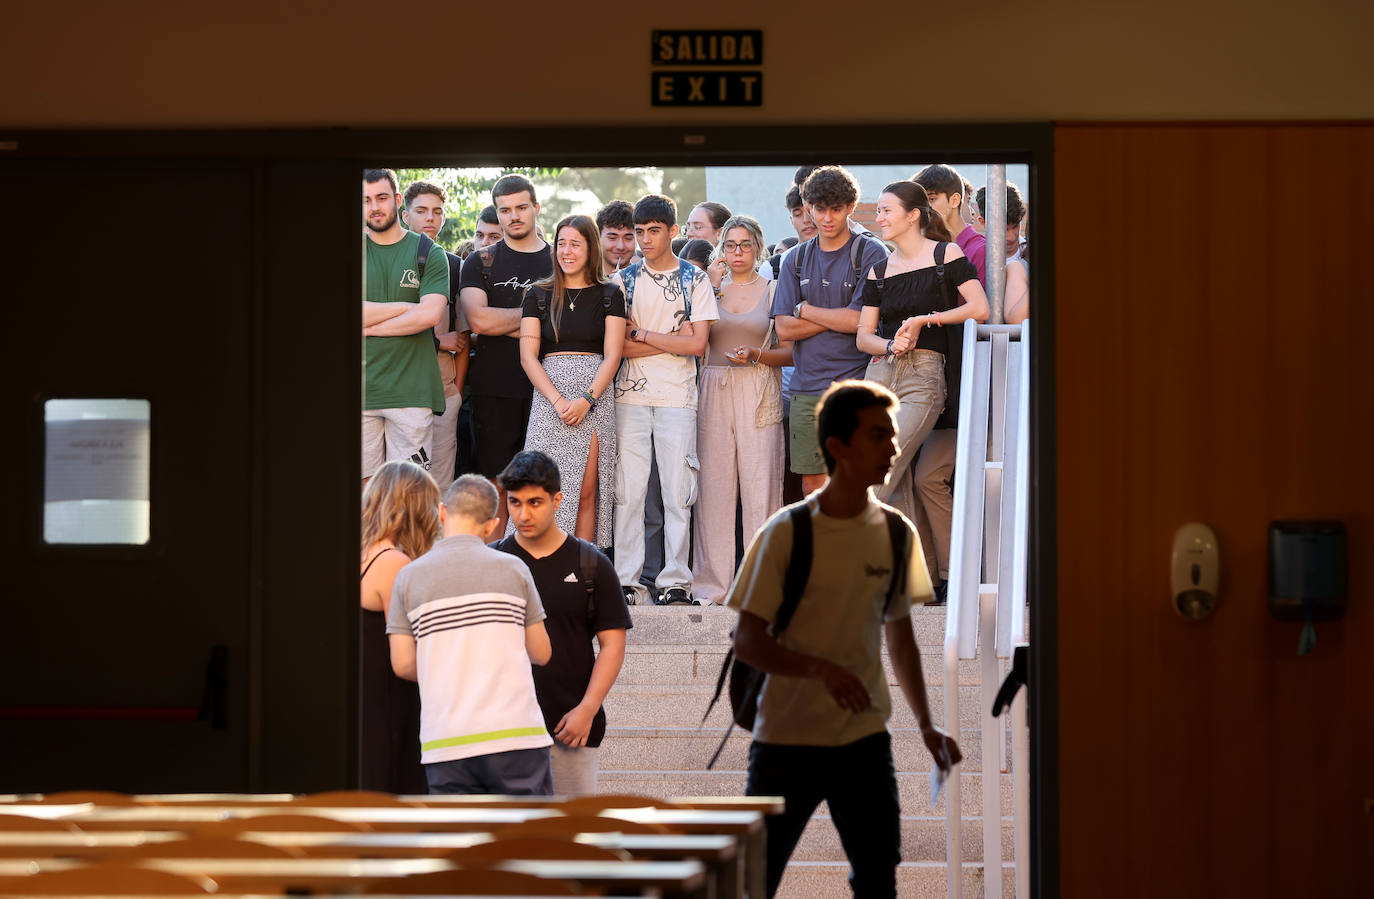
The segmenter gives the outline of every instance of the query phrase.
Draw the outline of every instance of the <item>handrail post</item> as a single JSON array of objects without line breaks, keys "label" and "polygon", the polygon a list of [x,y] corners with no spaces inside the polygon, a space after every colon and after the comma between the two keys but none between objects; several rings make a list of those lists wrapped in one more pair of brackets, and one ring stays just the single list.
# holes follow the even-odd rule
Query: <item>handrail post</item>
[{"label": "handrail post", "polygon": [[989,324],[1003,324],[1006,253],[1006,168],[1004,164],[987,165],[987,183],[985,197],[987,209],[979,210],[984,214],[986,231],[986,292],[990,309]]}]

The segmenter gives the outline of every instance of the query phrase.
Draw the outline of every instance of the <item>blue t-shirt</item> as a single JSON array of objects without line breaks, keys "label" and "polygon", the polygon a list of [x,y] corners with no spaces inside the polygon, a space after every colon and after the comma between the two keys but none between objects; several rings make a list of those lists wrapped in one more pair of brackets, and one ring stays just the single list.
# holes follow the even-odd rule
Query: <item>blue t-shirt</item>
[{"label": "blue t-shirt", "polygon": [[[851,238],[840,248],[833,251],[820,251],[817,237],[806,243],[814,245],[807,250],[800,284],[795,269],[797,254],[806,244],[801,244],[791,249],[782,259],[772,310],[773,315],[791,315],[795,306],[803,296],[810,305],[827,308],[860,308],[863,279],[872,265],[888,256],[885,246],[876,238],[867,238],[860,256],[859,275],[856,283],[850,242],[863,232],[850,222]],[[839,379],[862,378],[870,357],[857,349],[854,334],[827,330],[793,344],[794,367],[790,387],[792,395],[819,395]]]}]

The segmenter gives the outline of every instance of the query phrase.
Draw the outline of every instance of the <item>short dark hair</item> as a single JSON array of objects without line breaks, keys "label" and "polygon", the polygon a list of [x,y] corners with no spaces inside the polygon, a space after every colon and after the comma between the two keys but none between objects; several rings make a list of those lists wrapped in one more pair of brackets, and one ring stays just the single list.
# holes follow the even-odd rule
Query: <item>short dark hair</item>
[{"label": "short dark hair", "polygon": [[500,225],[500,220],[494,205],[488,205],[481,210],[478,217],[478,222],[490,225]]},{"label": "short dark hair", "polygon": [[965,180],[960,173],[951,166],[940,164],[933,164],[925,167],[919,172],[912,176],[911,180],[919,184],[926,190],[927,194],[938,193],[948,196],[958,193],[961,197],[961,201],[965,202],[970,199],[964,188]]},{"label": "short dark hair", "polygon": [[670,227],[677,225],[677,210],[676,203],[670,198],[661,194],[650,194],[641,198],[634,206],[634,225],[647,225],[653,223],[661,223]]},{"label": "short dark hair", "polygon": [[713,247],[709,241],[699,238],[693,238],[686,241],[682,247],[674,251],[675,255],[690,262],[696,263],[704,269],[709,263]]},{"label": "short dark hair", "polygon": [[803,204],[800,187],[794,184],[787,192],[785,199],[786,208],[791,212],[802,206]]},{"label": "short dark hair", "polygon": [[847,445],[859,425],[859,413],[867,408],[880,407],[891,409],[897,408],[898,400],[894,393],[876,382],[853,379],[835,383],[822,395],[816,409],[818,438],[828,472],[833,474],[836,462],[826,446],[829,437],[834,437]]},{"label": "short dark hair", "polygon": [[626,201],[617,199],[606,204],[596,214],[595,221],[599,231],[604,231],[607,227],[620,229],[633,230],[634,222],[634,207]]},{"label": "short dark hair", "polygon": [[804,165],[799,167],[794,171],[793,182],[795,186],[800,187],[805,181],[819,166],[813,165]]},{"label": "short dark hair", "polygon": [[790,236],[782,239],[776,244],[776,250],[780,253],[785,251],[797,245],[800,241],[798,237],[794,236]]},{"label": "short dark hair", "polygon": [[859,186],[857,179],[845,169],[839,166],[821,166],[811,173],[803,184],[801,190],[802,196],[807,204],[824,208],[847,207],[858,200]]},{"label": "short dark hair", "polygon": [[[1026,209],[1019,189],[1011,182],[1007,182],[1007,198],[1006,221],[1007,226],[1020,224],[1025,215]],[[987,209],[985,204],[986,196],[986,186],[978,190],[976,198],[979,214],[986,219],[987,215]]]},{"label": "short dark hair", "polygon": [[532,486],[544,488],[551,496],[561,491],[561,474],[557,465],[551,457],[539,450],[528,450],[517,454],[497,477],[497,481],[503,489],[509,492]]},{"label": "short dark hair", "polygon": [[724,204],[713,201],[703,201],[695,207],[705,210],[713,229],[720,230],[733,214]]},{"label": "short dark hair", "polygon": [[407,208],[419,194],[428,193],[437,196],[442,204],[448,202],[448,196],[443,187],[428,181],[418,180],[409,184],[404,193],[404,203]]},{"label": "short dark hair", "polygon": [[517,174],[508,174],[497,180],[492,189],[491,195],[494,205],[500,197],[513,195],[523,191],[528,191],[531,202],[537,202],[535,187],[532,181],[523,175]]},{"label": "short dark hair", "polygon": [[673,239],[670,243],[670,249],[674,255],[680,255],[682,250],[686,245],[690,239],[686,237],[679,237]]},{"label": "short dark hair", "polygon": [[393,193],[399,192],[399,182],[396,173],[391,168],[370,168],[364,170],[364,182],[368,184],[375,183],[385,179],[389,181],[391,185]]}]

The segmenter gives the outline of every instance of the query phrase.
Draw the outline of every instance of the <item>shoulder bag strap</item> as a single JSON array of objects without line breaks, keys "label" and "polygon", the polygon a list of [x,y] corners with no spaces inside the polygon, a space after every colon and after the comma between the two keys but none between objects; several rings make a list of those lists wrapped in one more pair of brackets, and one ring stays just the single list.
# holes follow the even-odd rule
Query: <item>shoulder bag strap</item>
[{"label": "shoulder bag strap", "polygon": [[775,637],[785,630],[796,611],[808,580],[812,561],[813,535],[809,502],[803,501],[789,511],[793,534],[792,545],[783,585],[783,599],[770,631]]},{"label": "shoulder bag strap", "polygon": [[909,565],[909,557],[912,550],[910,542],[910,529],[900,513],[890,508],[884,508],[891,542],[893,562],[893,573],[884,607],[885,615],[894,597],[906,589]]}]

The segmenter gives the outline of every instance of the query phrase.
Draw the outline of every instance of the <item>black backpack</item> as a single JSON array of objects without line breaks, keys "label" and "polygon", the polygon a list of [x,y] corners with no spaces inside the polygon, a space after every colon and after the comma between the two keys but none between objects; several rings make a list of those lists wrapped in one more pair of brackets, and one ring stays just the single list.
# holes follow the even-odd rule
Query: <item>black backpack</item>
[{"label": "black backpack", "polygon": [[583,587],[586,592],[587,600],[586,616],[589,625],[594,623],[596,616],[595,595],[598,549],[591,543],[571,535],[567,537],[577,542],[579,553],[579,571]]},{"label": "black backpack", "polygon": [[[948,331],[944,367],[947,394],[944,407],[932,429],[955,429],[958,425],[962,364],[963,325],[958,328]],[[944,275],[944,259],[948,242],[938,242],[934,250],[934,257],[937,281],[945,306],[939,311],[948,311],[957,307],[957,300],[952,297],[950,286]],[[880,263],[884,266],[881,272],[875,270],[875,288],[881,305],[885,263]]]},{"label": "black backpack", "polygon": [[[768,631],[775,639],[785,630],[796,611],[809,578],[813,552],[813,535],[809,502],[804,500],[790,508],[789,515],[793,531],[793,541],[784,578],[782,603]],[[732,646],[726,655],[713,696],[702,720],[703,725],[719,699],[728,678],[732,721],[707,766],[708,770],[714,766],[724,748],[735,724],[751,732],[757,715],[758,696],[767,675],[735,657]],[[892,545],[893,571],[884,606],[885,614],[895,594],[905,589],[909,555],[912,549],[909,526],[900,512],[884,506],[884,511]]]}]

